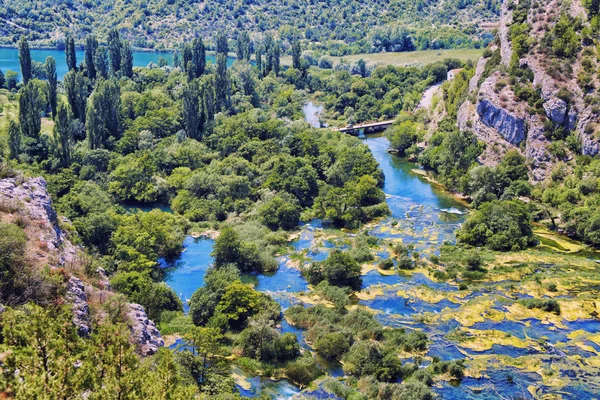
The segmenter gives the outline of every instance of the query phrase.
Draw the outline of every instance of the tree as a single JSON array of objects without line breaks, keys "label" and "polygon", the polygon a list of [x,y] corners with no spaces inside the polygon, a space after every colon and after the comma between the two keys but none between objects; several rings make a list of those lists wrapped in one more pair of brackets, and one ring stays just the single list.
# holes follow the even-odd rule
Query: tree
[{"label": "tree", "polygon": [[116,79],[110,79],[99,82],[95,90],[88,100],[86,123],[89,148],[94,149],[109,146],[109,139],[118,139],[120,136],[120,88]]},{"label": "tree", "polygon": [[5,75],[4,74],[2,70],[0,68],[0,89],[5,87],[6,83]]},{"label": "tree", "polygon": [[336,359],[340,359],[348,350],[350,346],[348,340],[349,338],[344,334],[340,332],[332,332],[319,337],[315,343],[315,347],[319,354],[328,359],[332,360]]},{"label": "tree", "polygon": [[69,71],[75,70],[77,67],[75,44],[74,38],[70,36],[67,36],[66,41],[65,53],[67,66]]},{"label": "tree", "polygon": [[63,167],[67,167],[70,165],[71,157],[72,135],[69,114],[67,106],[61,102],[58,108],[58,112],[55,118],[54,132],[53,133],[59,158]]},{"label": "tree", "polygon": [[215,79],[215,93],[216,109],[220,111],[225,110],[229,108],[230,98],[230,83],[228,75],[227,66],[227,56],[221,53],[217,54],[217,63]]},{"label": "tree", "polygon": [[105,79],[108,77],[109,67],[109,61],[108,52],[107,48],[103,46],[99,46],[95,51],[93,61],[96,73],[96,76],[99,76]]},{"label": "tree", "polygon": [[273,52],[273,72],[274,70],[276,76],[279,76],[280,70],[280,64],[281,46],[278,40],[274,45]]},{"label": "tree", "polygon": [[194,77],[198,78],[203,75],[205,71],[206,61],[205,46],[203,42],[201,36],[193,40],[192,44],[191,59],[194,69]]},{"label": "tree", "polygon": [[23,136],[37,140],[39,136],[41,128],[41,114],[42,110],[41,97],[38,86],[32,80],[20,90],[19,103],[19,123]]},{"label": "tree", "polygon": [[302,52],[300,43],[299,38],[295,37],[292,43],[292,62],[293,68],[297,69],[301,69],[301,52]]},{"label": "tree", "polygon": [[187,133],[189,137],[197,140],[201,138],[203,126],[205,122],[205,116],[203,106],[201,99],[201,93],[197,80],[193,80],[184,87],[182,95],[182,111],[184,124]]},{"label": "tree", "polygon": [[359,290],[362,283],[361,272],[361,265],[346,252],[336,249],[331,252],[326,260],[319,263],[313,263],[309,268],[306,273],[308,281],[312,284],[317,284],[323,280],[325,280],[331,285],[343,287],[348,286],[355,290]]},{"label": "tree", "polygon": [[498,200],[482,204],[478,210],[474,211],[463,225],[457,235],[460,242],[474,246],[486,246],[493,250],[499,250],[503,251],[524,249],[536,243],[530,224],[531,217],[525,204],[518,200],[502,201]]},{"label": "tree", "polygon": [[228,286],[217,307],[216,312],[224,315],[227,319],[231,328],[235,330],[240,330],[244,328],[249,318],[261,311],[261,295],[250,286],[245,284],[240,281],[237,281]]},{"label": "tree", "polygon": [[27,238],[22,228],[16,225],[0,222],[0,300],[5,304],[13,294],[16,274],[18,270],[22,268],[25,261],[25,254]]},{"label": "tree", "polygon": [[121,51],[121,65],[120,69],[123,75],[129,78],[133,78],[133,52],[131,47],[128,41],[123,41]]},{"label": "tree", "polygon": [[21,152],[21,129],[19,125],[14,121],[10,120],[8,124],[8,151],[9,149],[8,155],[9,159],[18,159]]},{"label": "tree", "polygon": [[29,45],[25,37],[21,37],[18,48],[19,48],[19,57],[21,69],[23,79],[23,83],[26,84],[33,78],[32,64],[30,50]]},{"label": "tree", "polygon": [[237,59],[240,61],[245,61],[249,62],[251,54],[251,47],[250,38],[248,32],[242,31],[238,36],[236,51]]},{"label": "tree", "polygon": [[146,153],[142,157],[136,158],[132,156],[124,159],[115,169],[111,174],[111,181],[109,184],[109,191],[115,195],[122,201],[147,202],[151,203],[157,200],[158,193],[156,187],[156,181],[154,176],[156,172],[156,166]]},{"label": "tree", "polygon": [[52,112],[53,119],[56,117],[57,109],[57,84],[58,84],[56,68],[56,60],[52,57],[48,56],[46,60],[45,65],[46,76],[48,80],[48,98]]},{"label": "tree", "polygon": [[84,53],[84,60],[88,78],[95,80],[97,75],[96,68],[96,64],[95,59],[98,48],[98,41],[94,35],[88,35],[86,38]]},{"label": "tree", "polygon": [[17,88],[18,82],[18,73],[15,71],[11,70],[7,70],[5,76],[6,83],[6,87],[8,90],[12,90]]},{"label": "tree", "polygon": [[234,282],[239,281],[240,277],[239,269],[232,264],[228,264],[218,268],[213,268],[209,269],[204,278],[204,285],[195,291],[189,301],[189,315],[191,315],[193,323],[198,326],[202,325],[206,325],[214,314],[216,308],[229,285]]},{"label": "tree", "polygon": [[417,141],[417,132],[416,128],[415,123],[408,121],[404,121],[398,125],[394,125],[386,134],[386,136],[390,142],[391,148],[397,150],[400,155],[405,155],[406,150],[413,146]]},{"label": "tree", "polygon": [[120,38],[119,33],[116,29],[111,29],[108,34],[108,50],[110,58],[110,68],[112,72],[116,75],[120,69],[122,64],[121,57],[122,46]]},{"label": "tree", "polygon": [[229,51],[227,38],[223,31],[219,31],[217,34],[216,39],[216,52],[219,54],[225,55],[227,57]]},{"label": "tree", "polygon": [[67,100],[74,117],[83,123],[86,121],[86,106],[89,94],[89,88],[90,84],[88,78],[80,71],[70,71],[63,77],[63,83],[67,97]]},{"label": "tree", "polygon": [[212,257],[214,258],[216,267],[220,267],[229,264],[235,264],[240,260],[241,256],[240,250],[241,246],[241,241],[238,235],[233,228],[227,226],[221,229],[219,237],[215,241],[213,248]]}]

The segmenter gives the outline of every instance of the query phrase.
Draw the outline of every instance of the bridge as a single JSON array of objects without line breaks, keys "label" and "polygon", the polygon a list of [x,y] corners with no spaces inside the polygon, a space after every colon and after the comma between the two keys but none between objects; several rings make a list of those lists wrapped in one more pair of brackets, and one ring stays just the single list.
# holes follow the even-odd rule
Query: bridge
[{"label": "bridge", "polygon": [[375,122],[369,123],[365,123],[356,125],[352,125],[352,124],[342,128],[338,128],[338,131],[346,133],[353,135],[358,135],[362,133],[371,133],[380,132],[384,130],[393,124],[396,120],[389,120],[387,121]]}]

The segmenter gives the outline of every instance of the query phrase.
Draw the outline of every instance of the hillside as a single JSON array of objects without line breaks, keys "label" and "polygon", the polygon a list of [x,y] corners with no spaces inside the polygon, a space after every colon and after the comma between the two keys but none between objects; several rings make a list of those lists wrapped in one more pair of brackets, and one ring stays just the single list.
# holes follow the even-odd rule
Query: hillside
[{"label": "hillside", "polygon": [[232,37],[235,31],[242,28],[259,37],[268,32],[277,33],[283,40],[298,35],[310,43],[311,49],[323,49],[334,55],[422,49],[482,47],[492,36],[490,31],[498,20],[500,0],[463,0],[455,2],[435,1],[381,0],[365,3],[355,0],[335,2],[322,0],[307,2],[297,0],[277,1],[273,0],[219,1],[214,2],[183,0],[173,0],[157,2],[113,0],[109,1],[89,0],[81,2],[46,0],[5,0],[0,10],[0,18],[7,22],[0,25],[1,45],[15,45],[19,37],[25,33],[35,45],[61,46],[67,32],[75,36],[79,42],[92,31],[103,37],[113,27],[119,28],[122,35],[138,48],[171,48],[196,36],[213,37],[217,31],[222,30]]},{"label": "hillside", "polygon": [[543,2],[527,0],[503,6],[499,33],[495,42],[478,62],[474,77],[470,81],[468,97],[458,112],[458,124],[461,130],[474,132],[479,139],[487,144],[478,161],[486,165],[496,165],[509,149],[516,149],[527,157],[532,172],[530,177],[536,182],[548,177],[558,163],[571,160],[579,154],[594,156],[599,152],[600,130],[598,126],[599,111],[597,50],[597,33],[593,26],[597,18],[597,10],[586,9],[580,0],[569,2],[558,0]]}]

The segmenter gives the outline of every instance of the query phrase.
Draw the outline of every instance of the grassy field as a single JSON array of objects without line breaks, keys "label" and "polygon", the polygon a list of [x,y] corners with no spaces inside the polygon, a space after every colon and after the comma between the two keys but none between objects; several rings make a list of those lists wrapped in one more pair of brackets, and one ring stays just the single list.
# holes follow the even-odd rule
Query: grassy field
[{"label": "grassy field", "polygon": [[[0,141],[6,141],[6,135],[9,120],[18,121],[18,96],[4,89],[0,89]],[[52,133],[54,122],[49,118],[42,118],[41,133],[48,134]]]},{"label": "grassy field", "polygon": [[[469,60],[475,61],[481,57],[483,51],[480,49],[450,49],[446,50],[431,50],[407,52],[389,53],[360,54],[341,57],[331,57],[337,62],[344,60],[350,62],[354,62],[362,58],[365,61],[370,64],[374,64],[378,63],[398,66],[415,65],[423,65],[433,63],[448,58],[457,58],[464,61]],[[281,61],[283,65],[291,65],[291,56],[285,56]]]}]

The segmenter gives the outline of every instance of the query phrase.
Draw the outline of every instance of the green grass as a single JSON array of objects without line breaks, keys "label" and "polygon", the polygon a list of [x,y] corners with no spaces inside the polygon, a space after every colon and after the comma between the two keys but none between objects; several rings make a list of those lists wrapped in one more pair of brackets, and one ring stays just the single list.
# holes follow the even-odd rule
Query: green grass
[{"label": "green grass", "polygon": [[[362,58],[366,62],[370,64],[382,63],[382,64],[398,66],[417,65],[424,65],[433,63],[448,58],[456,58],[465,61],[470,60],[477,61],[481,56],[483,51],[480,49],[449,49],[447,50],[430,50],[407,52],[385,53],[362,54],[352,55],[341,57],[331,57],[335,62],[339,62],[345,60],[352,63]],[[287,56],[281,59],[282,65],[291,65],[291,57]]]}]

